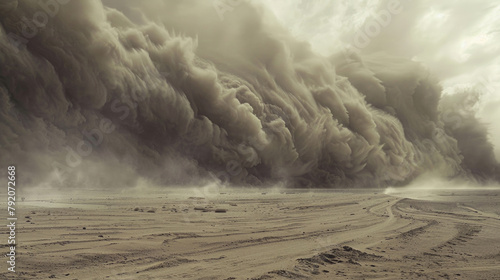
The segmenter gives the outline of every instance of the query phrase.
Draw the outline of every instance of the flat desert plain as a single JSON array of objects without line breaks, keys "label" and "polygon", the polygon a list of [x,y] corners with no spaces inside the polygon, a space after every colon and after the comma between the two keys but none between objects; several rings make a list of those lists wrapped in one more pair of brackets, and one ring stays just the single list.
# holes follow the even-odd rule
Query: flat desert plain
[{"label": "flat desert plain", "polygon": [[[18,216],[16,274],[7,271],[6,256],[0,279],[204,279],[408,279],[500,279],[500,190],[444,190],[405,192],[377,190],[323,190],[189,189],[179,190],[169,189],[161,192],[142,191],[122,193],[91,191],[54,196],[48,192],[26,195],[25,201],[16,204]],[[0,238],[7,241],[8,233],[4,229]]]}]

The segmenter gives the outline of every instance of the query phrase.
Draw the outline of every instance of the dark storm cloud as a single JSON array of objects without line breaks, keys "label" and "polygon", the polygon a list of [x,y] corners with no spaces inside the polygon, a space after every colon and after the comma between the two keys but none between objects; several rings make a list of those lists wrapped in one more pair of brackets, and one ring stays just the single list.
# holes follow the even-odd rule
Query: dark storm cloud
[{"label": "dark storm cloud", "polygon": [[[25,183],[33,185],[44,183],[60,185],[133,186],[139,177],[148,178],[155,184],[188,184],[216,178],[236,184],[263,184],[281,182],[296,186],[379,186],[391,183],[404,183],[429,170],[444,176],[470,176],[478,174],[485,178],[492,178],[499,167],[494,159],[478,168],[476,154],[491,149],[484,130],[474,125],[474,115],[462,116],[460,130],[450,129],[438,108],[441,89],[419,63],[381,54],[362,57],[355,53],[342,53],[326,59],[313,53],[308,44],[295,40],[260,6],[250,1],[241,1],[221,18],[210,1],[104,1],[53,1],[50,7],[41,7],[38,1],[10,1],[0,6],[2,28],[0,36],[1,82],[0,86],[2,166],[15,163],[23,169]],[[474,135],[474,141],[466,141],[467,135]],[[452,108],[454,102],[446,102],[446,108]]]}]

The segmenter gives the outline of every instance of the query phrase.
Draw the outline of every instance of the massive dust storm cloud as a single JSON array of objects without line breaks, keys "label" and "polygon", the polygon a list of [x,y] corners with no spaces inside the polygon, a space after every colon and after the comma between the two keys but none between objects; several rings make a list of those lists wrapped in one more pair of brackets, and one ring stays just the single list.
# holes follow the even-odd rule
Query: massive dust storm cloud
[{"label": "massive dust storm cloud", "polygon": [[33,1],[10,0],[0,3],[0,128],[2,132],[0,139],[1,165],[17,164],[23,185],[74,188],[89,186],[107,188],[135,186],[141,180],[158,186],[190,185],[216,181],[236,185],[270,185],[279,183],[292,187],[376,187],[407,183],[420,175],[429,173],[446,178],[461,177],[476,180],[498,180],[499,168],[485,122],[477,118],[473,105],[477,98],[473,91],[464,89],[463,93],[442,97],[442,87],[426,65],[404,56],[382,51],[370,52],[346,47],[330,55],[319,54],[307,41],[296,38],[268,7],[258,1],[153,0],[149,1],[71,1],[67,0]]}]

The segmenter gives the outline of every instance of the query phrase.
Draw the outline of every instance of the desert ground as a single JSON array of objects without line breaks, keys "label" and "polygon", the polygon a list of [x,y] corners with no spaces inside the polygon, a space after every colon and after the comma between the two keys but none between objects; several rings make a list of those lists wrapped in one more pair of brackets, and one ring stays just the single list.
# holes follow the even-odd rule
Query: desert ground
[{"label": "desert ground", "polygon": [[[384,190],[316,190],[187,188],[182,190],[141,191],[113,193],[95,190],[55,196],[42,191],[25,196],[25,201],[17,203],[18,219],[16,276],[7,271],[5,260],[0,279],[218,279],[479,279],[500,279],[500,190],[435,190],[422,195],[418,190],[414,194],[395,191],[385,194]],[[7,239],[7,232],[2,230],[2,239]]]}]

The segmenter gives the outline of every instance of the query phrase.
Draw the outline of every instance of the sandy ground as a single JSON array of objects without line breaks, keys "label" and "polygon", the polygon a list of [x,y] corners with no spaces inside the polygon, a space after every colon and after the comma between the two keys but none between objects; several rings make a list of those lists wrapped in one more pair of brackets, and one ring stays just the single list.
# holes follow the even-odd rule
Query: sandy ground
[{"label": "sandy ground", "polygon": [[[500,279],[500,191],[443,191],[418,199],[399,194],[387,195],[377,190],[307,192],[293,190],[211,191],[195,189],[181,192],[171,191],[145,196],[141,194],[116,194],[89,192],[48,199],[27,196],[25,201],[18,204],[18,239],[17,278],[7,271],[5,260],[0,279],[278,279]],[[7,240],[6,232],[2,231],[0,238]]]}]

